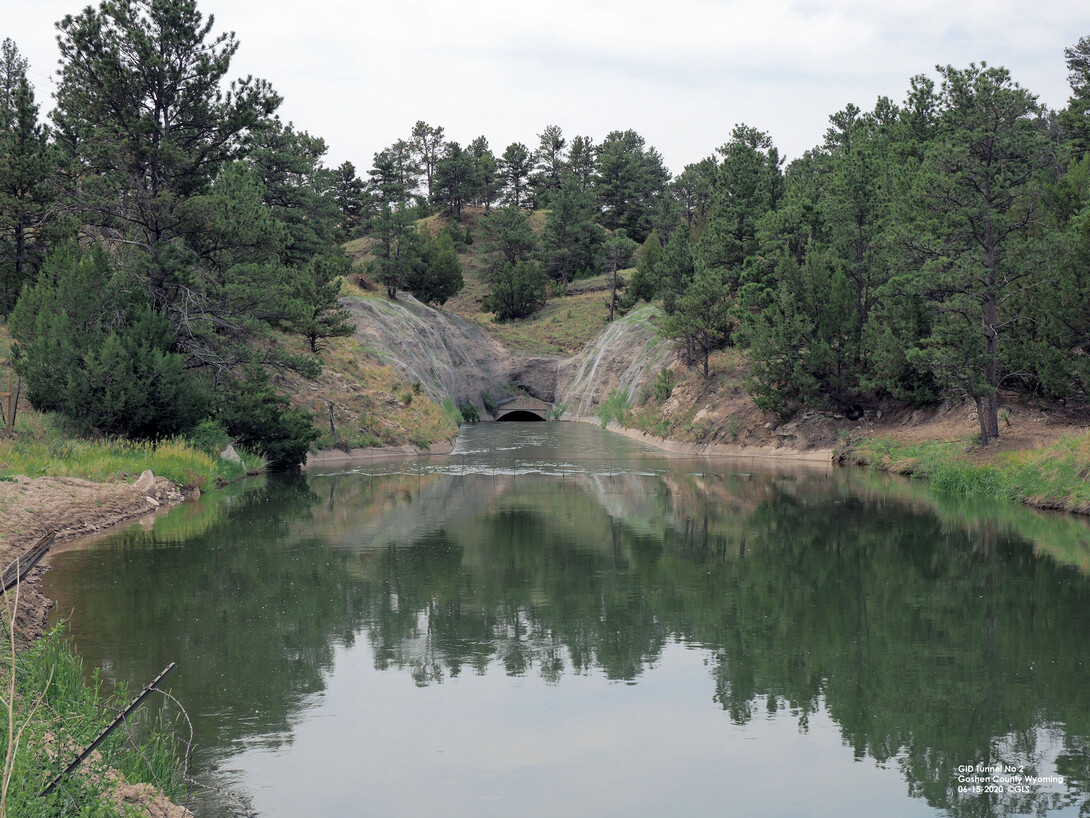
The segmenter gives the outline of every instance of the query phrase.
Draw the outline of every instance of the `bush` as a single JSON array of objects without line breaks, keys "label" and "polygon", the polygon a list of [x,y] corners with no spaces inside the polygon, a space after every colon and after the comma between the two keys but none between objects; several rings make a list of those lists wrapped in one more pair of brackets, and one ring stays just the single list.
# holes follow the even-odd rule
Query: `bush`
[{"label": "bush", "polygon": [[224,398],[216,413],[216,419],[239,444],[266,457],[271,466],[283,468],[300,464],[304,461],[310,445],[321,433],[314,427],[312,414],[302,409],[289,409],[289,399],[278,394],[268,382],[268,376],[260,366],[252,365],[246,368],[243,378],[232,383],[225,392]]},{"label": "bush", "polygon": [[38,410],[61,412],[87,428],[142,438],[162,437],[189,430],[206,412],[208,401],[204,388],[184,369],[185,357],[171,351],[173,338],[167,320],[141,304],[138,295],[112,283],[113,273],[104,252],[97,246],[85,253],[74,245],[60,248],[49,257],[36,284],[26,289],[11,316],[11,331],[17,343],[12,356],[17,370],[26,382],[28,399]]},{"label": "bush", "polygon": [[487,412],[494,417],[496,416],[497,408],[495,402],[490,393],[486,391],[481,393],[482,404]]},{"label": "bush", "polygon": [[497,320],[504,321],[528,317],[546,305],[546,279],[538,266],[531,262],[519,262],[513,265],[508,265],[495,272],[492,277],[492,290],[482,301],[482,307],[486,311],[495,313]]},{"label": "bush", "polygon": [[461,414],[464,422],[471,423],[476,423],[480,421],[479,413],[475,405],[469,399],[463,399],[459,404],[459,411]]}]

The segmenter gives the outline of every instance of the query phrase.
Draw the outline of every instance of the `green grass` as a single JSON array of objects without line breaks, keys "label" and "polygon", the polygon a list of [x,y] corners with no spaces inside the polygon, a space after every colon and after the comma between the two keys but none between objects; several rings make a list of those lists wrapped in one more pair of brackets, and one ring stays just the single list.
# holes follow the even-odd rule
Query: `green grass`
[{"label": "green grass", "polygon": [[613,390],[609,395],[597,408],[597,414],[601,421],[603,428],[611,422],[622,424],[631,405],[630,397],[627,390]]},{"label": "green grass", "polygon": [[[184,792],[181,748],[170,725],[147,709],[152,702],[145,703],[98,748],[102,759],[92,758],[63,779],[49,796],[42,798],[38,795],[81,749],[89,745],[131,697],[122,689],[112,696],[105,695],[100,677],[94,673],[90,684],[85,683],[83,665],[56,629],[14,657],[14,730],[9,732],[6,717],[0,727],[0,758],[11,758],[11,773],[4,815],[31,818],[56,815],[117,816],[127,813],[109,798],[106,768],[114,769],[130,783],[149,782],[176,799]],[[0,659],[0,676],[3,680],[3,717],[12,703],[9,685],[13,668],[10,638],[5,624],[3,639],[5,658]]]},{"label": "green grass", "polygon": [[967,450],[967,442],[933,442],[911,445],[900,444],[886,438],[874,438],[859,444],[849,457],[878,469],[925,479],[937,490],[969,497],[1016,501],[1039,507],[1090,514],[1090,432],[1064,438],[1046,447],[1025,451],[1001,453],[986,462],[974,461]]},{"label": "green grass", "polygon": [[86,439],[70,436],[61,420],[54,415],[25,412],[20,415],[17,425],[18,437],[0,440],[0,478],[18,475],[75,477],[101,482],[125,476],[135,477],[147,469],[181,486],[204,489],[232,482],[247,474],[263,470],[266,463],[258,456],[239,451],[243,464],[233,464],[199,449],[183,439],[175,438],[159,442],[133,441],[117,438]]}]

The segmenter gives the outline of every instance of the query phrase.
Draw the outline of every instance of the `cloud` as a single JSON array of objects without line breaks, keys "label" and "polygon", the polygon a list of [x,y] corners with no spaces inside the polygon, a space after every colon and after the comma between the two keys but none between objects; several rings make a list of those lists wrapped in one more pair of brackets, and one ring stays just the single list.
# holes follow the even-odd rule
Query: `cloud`
[{"label": "cloud", "polygon": [[[851,102],[868,109],[879,95],[903,99],[911,75],[933,72],[936,64],[963,66],[972,61],[1008,66],[1015,78],[1053,108],[1065,105],[1068,93],[1062,49],[1090,32],[1090,6],[1069,0],[1037,4],[1030,15],[1020,0],[921,0],[895,5],[882,0],[676,0],[667,4],[645,0],[524,0],[516,4],[491,0],[460,4],[422,0],[348,2],[344,0],[201,0],[200,9],[216,16],[216,30],[235,30],[241,45],[235,61],[236,73],[267,77],[285,98],[282,116],[328,141],[330,163],[351,159],[362,172],[376,152],[407,133],[418,118],[446,128],[448,137],[464,142],[484,133],[497,151],[513,140],[533,145],[546,124],[600,139],[611,129],[634,128],[660,149],[674,172],[712,152],[740,121],[769,131],[784,154],[795,157],[822,140],[828,115]],[[53,22],[83,3],[55,0],[9,3],[4,24],[30,59],[40,98],[56,59]]]}]

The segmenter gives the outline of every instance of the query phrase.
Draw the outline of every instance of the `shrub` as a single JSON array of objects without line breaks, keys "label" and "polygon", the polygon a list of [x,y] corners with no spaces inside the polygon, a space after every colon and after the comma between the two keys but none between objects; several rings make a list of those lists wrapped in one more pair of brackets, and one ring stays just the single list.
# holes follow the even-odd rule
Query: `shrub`
[{"label": "shrub", "polygon": [[494,273],[492,277],[492,290],[482,301],[482,307],[486,311],[495,313],[497,320],[504,321],[528,317],[546,305],[546,278],[537,265],[531,262],[520,261],[516,264],[507,265]]},{"label": "shrub", "polygon": [[268,376],[260,366],[252,365],[246,368],[243,378],[232,383],[225,392],[223,401],[217,410],[216,418],[233,438],[242,445],[266,457],[271,466],[284,468],[302,463],[311,443],[321,435],[314,426],[311,413],[301,409],[289,409],[288,399],[278,394],[268,382]]},{"label": "shrub", "polygon": [[188,430],[206,411],[209,402],[204,388],[186,371],[184,356],[171,351],[173,340],[167,320],[141,304],[137,295],[111,283],[112,271],[104,252],[97,246],[85,253],[73,244],[56,250],[47,261],[37,282],[25,291],[11,316],[11,330],[17,342],[13,357],[17,371],[25,380],[29,400],[38,410],[61,412],[87,428],[144,438],[167,436]]},{"label": "shrub", "polygon": [[463,399],[459,404],[459,411],[461,414],[464,422],[471,423],[476,423],[480,421],[479,413],[475,405],[469,399]]}]

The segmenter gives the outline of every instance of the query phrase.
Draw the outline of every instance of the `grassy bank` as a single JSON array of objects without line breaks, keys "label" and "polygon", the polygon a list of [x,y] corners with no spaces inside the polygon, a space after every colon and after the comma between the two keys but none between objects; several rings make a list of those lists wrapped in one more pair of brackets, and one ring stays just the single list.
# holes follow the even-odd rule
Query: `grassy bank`
[{"label": "grassy bank", "polygon": [[181,486],[205,489],[232,482],[251,472],[264,470],[265,464],[263,458],[240,451],[243,463],[232,463],[203,451],[193,443],[179,438],[156,442],[136,441],[114,438],[85,439],[68,434],[61,419],[54,415],[22,411],[17,422],[17,437],[0,439],[0,479],[23,475],[31,477],[48,476],[67,476],[102,482],[137,476],[146,469]]},{"label": "grassy bank", "polygon": [[[137,710],[129,722],[116,729],[91,757],[44,798],[39,795],[78,752],[90,744],[130,698],[126,690],[107,697],[97,674],[86,684],[81,660],[72,653],[58,629],[17,654],[10,636],[10,617],[4,628],[4,659],[0,661],[4,723],[0,727],[0,758],[5,759],[0,815],[27,818],[62,815],[103,816],[131,815],[136,804],[120,797],[118,775],[128,784],[149,783],[169,797],[183,801],[184,780],[181,749],[168,724],[148,716],[151,710]],[[128,788],[129,795],[140,793],[144,801],[148,792]]]},{"label": "grassy bank", "polygon": [[1040,448],[991,455],[966,441],[938,441],[914,444],[899,443],[889,438],[877,437],[862,441],[840,455],[843,462],[868,465],[872,468],[927,480],[934,489],[965,496],[1021,502],[1038,508],[1053,509],[1083,514],[1090,512],[1090,433],[1085,432],[1066,437]]}]

